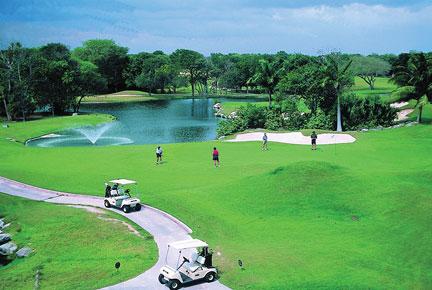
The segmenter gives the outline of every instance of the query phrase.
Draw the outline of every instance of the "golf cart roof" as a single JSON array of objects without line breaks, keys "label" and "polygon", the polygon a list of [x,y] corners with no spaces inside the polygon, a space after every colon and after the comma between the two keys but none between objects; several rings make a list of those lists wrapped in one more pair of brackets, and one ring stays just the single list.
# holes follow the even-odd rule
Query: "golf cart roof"
[{"label": "golf cart roof", "polygon": [[109,181],[111,183],[116,183],[122,185],[136,184],[137,182],[132,180],[122,179],[117,179]]},{"label": "golf cart roof", "polygon": [[180,241],[169,243],[168,246],[179,250],[186,249],[204,247],[208,247],[208,244],[200,240],[196,239],[190,239],[188,240]]}]

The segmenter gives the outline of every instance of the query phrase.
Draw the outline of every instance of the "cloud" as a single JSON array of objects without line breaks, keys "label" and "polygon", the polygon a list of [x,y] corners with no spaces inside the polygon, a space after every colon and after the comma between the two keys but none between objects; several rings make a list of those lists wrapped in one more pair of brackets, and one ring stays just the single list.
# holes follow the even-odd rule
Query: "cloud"
[{"label": "cloud", "polygon": [[207,54],[211,52],[275,52],[280,50],[313,54],[323,50],[339,50],[358,53],[387,52],[398,52],[412,50],[431,50],[432,40],[424,35],[431,35],[432,5],[427,5],[417,2],[411,6],[400,5],[399,1],[381,1],[381,4],[355,3],[344,1],[268,1],[265,6],[262,1],[243,0],[235,1],[221,0],[217,1],[209,0],[175,0],[147,1],[129,0],[107,1],[101,6],[99,1],[89,1],[77,0],[73,2],[63,2],[41,1],[41,5],[26,5],[25,1],[0,13],[0,34],[4,41],[20,40],[27,45],[40,45],[49,41],[64,42],[72,47],[78,46],[84,40],[90,38],[110,38],[130,48],[132,52],[162,50],[169,52],[179,48],[188,48],[197,50]]}]

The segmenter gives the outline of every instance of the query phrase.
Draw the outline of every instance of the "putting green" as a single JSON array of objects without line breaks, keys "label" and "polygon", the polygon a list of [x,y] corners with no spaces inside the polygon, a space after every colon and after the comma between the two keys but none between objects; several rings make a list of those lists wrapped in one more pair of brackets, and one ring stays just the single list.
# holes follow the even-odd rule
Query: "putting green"
[{"label": "putting green", "polygon": [[[213,142],[170,144],[163,145],[165,164],[155,165],[153,145],[136,146],[65,148],[27,148],[2,138],[13,134],[13,127],[0,130],[1,175],[28,183],[57,190],[99,195],[103,194],[103,182],[114,177],[124,177],[138,180],[139,197],[146,203],[160,208],[181,219],[194,230],[193,235],[209,242],[216,252],[215,262],[221,269],[221,282],[233,288],[273,289],[292,288],[358,288],[417,288],[426,289],[432,287],[432,234],[430,230],[432,212],[431,177],[432,126],[418,125],[413,127],[354,134],[358,141],[352,144],[319,146],[317,151],[313,151],[307,146],[270,143],[269,151],[261,152],[259,142],[233,143]],[[211,160],[211,148],[217,146],[221,154],[221,168],[213,168]],[[21,137],[36,130],[44,131],[37,121],[22,125]],[[425,112],[425,120],[431,120],[430,105]],[[239,269],[238,259],[243,260],[244,270]]]}]

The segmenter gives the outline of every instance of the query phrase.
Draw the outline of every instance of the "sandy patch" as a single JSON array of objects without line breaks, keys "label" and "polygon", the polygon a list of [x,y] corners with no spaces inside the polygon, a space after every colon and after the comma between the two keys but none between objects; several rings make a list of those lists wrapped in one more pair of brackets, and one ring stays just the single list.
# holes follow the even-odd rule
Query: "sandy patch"
[{"label": "sandy patch", "polygon": [[105,211],[101,209],[94,207],[90,206],[74,205],[67,205],[71,207],[83,209],[89,212],[99,214],[105,214]]},{"label": "sandy patch", "polygon": [[396,102],[391,104],[390,103],[390,107],[395,108],[401,108],[409,104],[408,102]]},{"label": "sandy patch", "polygon": [[140,237],[142,237],[141,235],[134,227],[127,223],[114,218],[107,218],[100,216],[97,217],[102,220],[111,222],[116,223],[120,223],[127,227],[130,232]]},{"label": "sandy patch", "polygon": [[90,212],[94,213],[98,215],[97,218],[102,220],[116,223],[120,223],[127,227],[130,232],[140,237],[142,237],[142,236],[134,227],[127,223],[123,221],[113,218],[109,218],[101,216],[101,215],[105,214],[105,210],[90,206],[74,205],[67,205],[71,207],[83,209],[89,212]]},{"label": "sandy patch", "polygon": [[406,109],[402,110],[398,112],[397,113],[397,119],[395,120],[399,121],[402,121],[408,119],[408,115],[414,111],[414,109]]},{"label": "sandy patch", "polygon": [[[311,140],[310,136],[305,136],[300,132],[293,132],[289,133],[267,133],[268,141],[275,142],[285,143],[290,144],[307,145],[311,145]],[[328,133],[318,134],[317,143],[319,145],[332,144],[354,143],[356,140],[354,137],[348,134]],[[236,135],[235,139],[225,141],[227,142],[237,142],[258,141],[262,141],[263,132],[254,132],[252,133],[248,133],[240,134]]]}]

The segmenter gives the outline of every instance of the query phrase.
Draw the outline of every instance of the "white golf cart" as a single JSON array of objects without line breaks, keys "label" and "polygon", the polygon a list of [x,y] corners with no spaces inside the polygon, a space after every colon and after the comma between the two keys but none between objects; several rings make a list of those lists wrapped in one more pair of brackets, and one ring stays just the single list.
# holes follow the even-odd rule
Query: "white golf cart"
[{"label": "white golf cart", "polygon": [[[217,269],[212,266],[212,254],[208,249],[208,244],[198,239],[192,239],[188,240],[169,243],[166,255],[166,265],[160,269],[160,274],[158,278],[161,284],[166,284],[171,289],[177,289],[181,288],[183,284],[195,281],[202,280],[209,282],[214,281],[217,277]],[[169,258],[175,258],[169,262]],[[174,263],[177,266],[173,267]]]},{"label": "white golf cart", "polygon": [[141,211],[141,206],[139,198],[132,198],[130,194],[130,190],[128,187],[137,183],[135,181],[124,179],[115,179],[117,180],[112,180],[105,184],[106,188],[105,189],[105,195],[104,204],[106,208],[113,207],[119,208],[126,213],[130,212],[132,210]]}]

